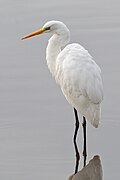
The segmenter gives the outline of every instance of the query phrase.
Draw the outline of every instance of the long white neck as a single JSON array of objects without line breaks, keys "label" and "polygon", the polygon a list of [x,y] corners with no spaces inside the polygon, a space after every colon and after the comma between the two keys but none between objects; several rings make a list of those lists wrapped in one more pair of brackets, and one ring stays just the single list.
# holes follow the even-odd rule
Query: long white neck
[{"label": "long white neck", "polygon": [[46,58],[48,66],[49,69],[53,76],[55,76],[56,68],[56,60],[63,47],[69,42],[70,38],[70,33],[68,29],[65,32],[65,29],[62,33],[58,34],[54,34],[49,40],[48,45],[46,51]]}]

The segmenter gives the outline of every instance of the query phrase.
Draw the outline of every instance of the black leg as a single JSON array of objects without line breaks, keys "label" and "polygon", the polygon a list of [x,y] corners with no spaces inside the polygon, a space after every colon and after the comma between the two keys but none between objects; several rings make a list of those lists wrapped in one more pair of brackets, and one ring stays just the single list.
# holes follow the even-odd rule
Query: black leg
[{"label": "black leg", "polygon": [[87,150],[86,145],[86,120],[84,116],[83,117],[83,129],[84,143],[83,149],[84,163],[84,168],[86,165],[86,161],[87,156],[87,152],[86,148]]},{"label": "black leg", "polygon": [[74,143],[75,150],[76,156],[76,160],[75,171],[74,175],[75,174],[78,172],[78,169],[80,157],[77,145],[76,140],[77,134],[79,127],[79,121],[77,111],[74,107],[74,112],[76,121],[75,126],[75,130],[73,139]]}]

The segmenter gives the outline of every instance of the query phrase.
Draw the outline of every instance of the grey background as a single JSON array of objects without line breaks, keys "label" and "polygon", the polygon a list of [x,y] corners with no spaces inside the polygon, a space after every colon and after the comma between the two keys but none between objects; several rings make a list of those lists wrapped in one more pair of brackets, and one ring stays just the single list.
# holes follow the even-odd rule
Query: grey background
[{"label": "grey background", "polygon": [[[74,163],[74,151],[72,143],[72,138],[74,126],[73,110],[71,106],[67,103],[60,90],[51,76],[46,66],[45,51],[49,35],[38,36],[25,41],[20,40],[23,36],[41,27],[46,21],[55,19],[63,21],[69,28],[71,32],[71,42],[79,42],[89,51],[101,68],[104,84],[104,101],[102,104],[102,118],[100,128],[96,130],[92,126],[88,124],[88,161],[97,153],[101,156],[104,172],[104,180],[120,179],[120,158],[119,154],[120,150],[120,143],[119,139],[120,135],[120,123],[119,119],[120,115],[119,105],[120,99],[120,70],[119,54],[120,42],[120,2],[117,0],[63,0],[57,1],[53,0],[49,1],[45,0],[23,0],[0,0],[0,89],[0,179],[5,180],[25,180],[42,179],[46,180],[51,179],[65,179],[73,173]],[[81,127],[78,140],[81,153],[82,151],[82,129]]]}]

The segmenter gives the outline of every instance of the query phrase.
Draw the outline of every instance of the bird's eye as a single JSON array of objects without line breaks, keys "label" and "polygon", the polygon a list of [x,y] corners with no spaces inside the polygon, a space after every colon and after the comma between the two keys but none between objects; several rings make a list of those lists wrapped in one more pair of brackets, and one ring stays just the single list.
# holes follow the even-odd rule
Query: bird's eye
[{"label": "bird's eye", "polygon": [[50,27],[47,27],[44,29],[49,30],[50,30]]}]

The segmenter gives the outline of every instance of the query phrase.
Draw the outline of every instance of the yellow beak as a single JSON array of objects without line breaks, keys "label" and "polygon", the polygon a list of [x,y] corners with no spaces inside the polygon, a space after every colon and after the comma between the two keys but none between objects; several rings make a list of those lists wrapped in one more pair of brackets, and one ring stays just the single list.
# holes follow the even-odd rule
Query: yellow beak
[{"label": "yellow beak", "polygon": [[42,34],[42,33],[47,29],[43,28],[41,29],[40,29],[32,33],[27,35],[20,40],[23,40],[29,38],[36,35]]}]

